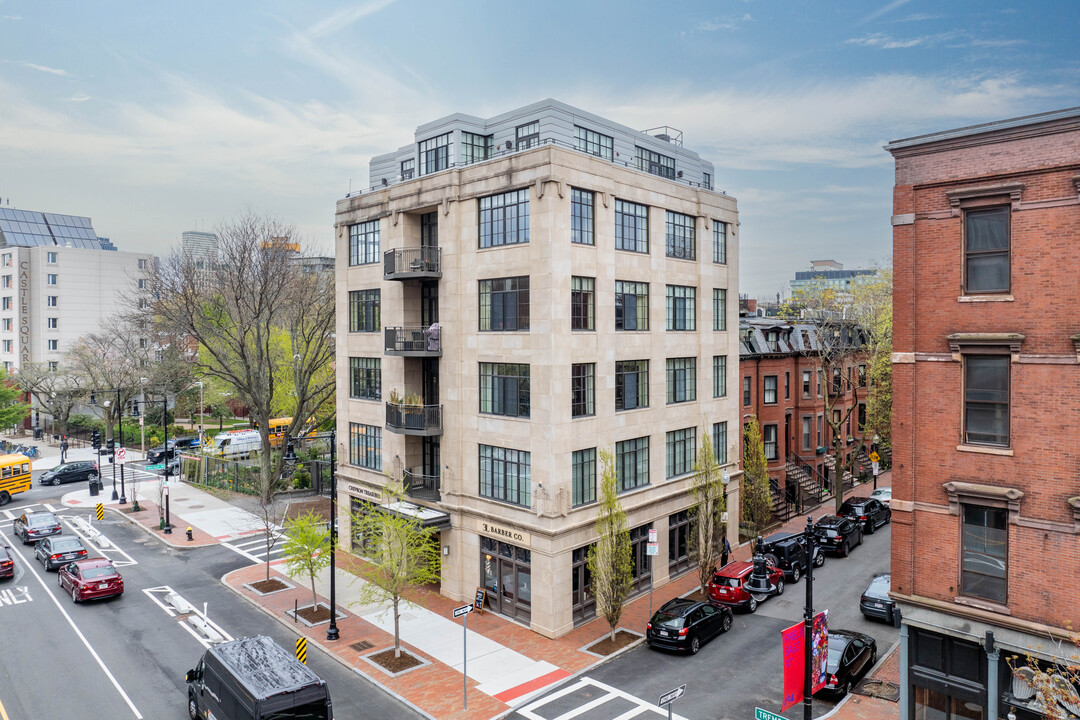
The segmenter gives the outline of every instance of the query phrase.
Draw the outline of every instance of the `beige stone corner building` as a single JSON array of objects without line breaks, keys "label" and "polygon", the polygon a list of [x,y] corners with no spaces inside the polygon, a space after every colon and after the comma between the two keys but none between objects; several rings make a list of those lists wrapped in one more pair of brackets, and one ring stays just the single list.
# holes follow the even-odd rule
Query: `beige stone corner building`
[{"label": "beige stone corner building", "polygon": [[[554,638],[596,614],[584,557],[594,535],[600,449],[614,454],[634,548],[636,593],[690,570],[687,548],[690,477],[702,431],[710,432],[721,464],[736,478],[729,486],[729,505],[738,507],[737,459],[741,425],[733,396],[738,369],[738,219],[735,199],[714,189],[713,166],[682,146],[681,134],[669,128],[640,132],[549,99],[486,120],[457,114],[418,127],[414,143],[370,161],[370,188],[337,203],[338,432],[345,448],[338,470],[339,496],[356,511],[379,501],[385,472],[403,475],[415,507],[403,507],[437,529],[443,559],[441,594],[468,601],[486,587],[491,609]],[[650,528],[657,531],[658,555],[647,555]]]}]

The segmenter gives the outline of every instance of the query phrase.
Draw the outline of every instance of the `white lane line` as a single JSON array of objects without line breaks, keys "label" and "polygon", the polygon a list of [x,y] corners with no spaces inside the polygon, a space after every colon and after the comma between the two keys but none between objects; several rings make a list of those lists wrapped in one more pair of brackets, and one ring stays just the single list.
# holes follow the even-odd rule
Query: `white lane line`
[{"label": "white lane line", "polygon": [[255,556],[230,543],[222,542],[221,545],[230,549],[242,556],[257,564],[262,563],[263,559]]},{"label": "white lane line", "polygon": [[14,520],[16,516],[9,510],[0,510],[7,518],[7,519],[12,521]]},{"label": "white lane line", "polygon": [[73,620],[57,599],[50,588],[38,574],[36,570],[29,566],[22,554],[18,553],[27,569],[39,583],[89,652],[133,713],[137,720],[142,720],[143,717],[111,672],[80,630]]},{"label": "white lane line", "polygon": [[50,512],[56,512],[56,508],[50,504],[48,503],[42,503],[43,507]]},{"label": "white lane line", "polygon": [[[111,547],[107,550],[100,547],[91,540],[88,535],[79,530],[79,529],[73,521],[77,516],[68,516],[66,515],[61,517],[75,535],[79,537],[82,542],[94,550],[100,555],[111,561],[118,567],[125,567],[138,564],[131,556],[117,546],[116,543],[110,540],[102,534],[108,542]],[[111,556],[114,554],[118,554],[123,556],[127,560],[118,560]]]}]

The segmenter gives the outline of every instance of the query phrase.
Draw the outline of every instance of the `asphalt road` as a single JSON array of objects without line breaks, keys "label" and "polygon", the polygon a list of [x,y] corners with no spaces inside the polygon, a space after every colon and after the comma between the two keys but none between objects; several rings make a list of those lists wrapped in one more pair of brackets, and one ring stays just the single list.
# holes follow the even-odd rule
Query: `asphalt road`
[{"label": "asphalt road", "polygon": [[[102,552],[118,563],[126,585],[122,598],[76,604],[59,592],[55,572],[46,573],[29,545],[24,546],[11,534],[11,523],[4,510],[17,514],[33,503],[50,503],[64,521],[64,534],[73,533],[73,524],[64,517],[88,516],[88,511],[60,507],[59,496],[69,488],[35,487],[0,510],[0,543],[11,546],[16,558],[16,579],[0,581],[0,703],[12,720],[44,717],[186,718],[186,670],[194,666],[205,649],[199,639],[158,603],[169,587],[201,611],[206,602],[207,617],[231,637],[267,634],[288,649],[293,646],[296,636],[225,587],[219,580],[224,573],[251,562],[222,546],[174,550],[110,512],[97,526],[119,549]],[[367,718],[420,718],[415,712],[316,649],[309,647],[308,664],[329,683],[336,720]]]},{"label": "asphalt road", "polygon": [[[779,713],[782,689],[781,631],[804,618],[805,580],[787,584],[785,594],[762,602],[754,615],[738,611],[731,631],[712,640],[695,656],[665,652],[642,645],[525,706],[530,714],[516,713],[509,717],[519,720],[564,716],[569,720],[610,720],[633,708],[635,702],[652,710],[639,717],[667,717],[655,706],[659,695],[685,684],[686,694],[672,705],[675,714],[691,720],[752,720],[755,706]],[[879,658],[898,639],[899,631],[883,623],[865,619],[858,609],[859,596],[876,573],[888,572],[890,560],[890,524],[871,535],[844,560],[829,555],[824,566],[815,571],[814,611],[829,609],[829,629],[845,629],[867,633],[877,640]],[[814,717],[819,717],[835,707],[835,701],[814,697]],[[786,711],[789,718],[801,717],[801,706]]]}]

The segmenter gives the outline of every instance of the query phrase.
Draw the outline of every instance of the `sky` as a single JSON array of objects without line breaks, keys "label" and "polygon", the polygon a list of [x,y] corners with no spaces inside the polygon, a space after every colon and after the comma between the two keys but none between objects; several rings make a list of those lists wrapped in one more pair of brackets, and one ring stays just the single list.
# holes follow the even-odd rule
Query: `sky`
[{"label": "sky", "polygon": [[835,259],[851,269],[890,263],[892,158],[881,146],[892,140],[979,123],[1080,105],[1080,4],[1071,0],[951,0],[715,0],[711,2],[553,1],[537,2],[198,0],[182,2],[0,0],[0,197],[5,206],[91,217],[96,230],[124,250],[169,253],[185,230],[209,230],[249,209],[291,223],[314,251],[332,248],[335,202],[352,189],[367,186],[369,158],[411,142],[416,126],[454,112],[488,117],[549,96],[640,130],[666,124],[683,130],[686,146],[716,164],[716,186],[738,199],[740,218],[740,293],[770,299],[814,259]]}]

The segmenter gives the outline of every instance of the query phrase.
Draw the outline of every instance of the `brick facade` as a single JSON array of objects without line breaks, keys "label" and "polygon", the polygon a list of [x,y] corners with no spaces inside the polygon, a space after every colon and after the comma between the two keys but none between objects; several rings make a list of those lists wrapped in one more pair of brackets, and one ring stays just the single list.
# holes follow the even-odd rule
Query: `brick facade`
[{"label": "brick facade", "polygon": [[[1012,682],[1003,658],[1012,652],[1049,648],[1048,635],[1080,620],[1080,444],[1080,320],[1072,308],[1080,276],[1080,108],[902,141],[887,146],[897,160],[894,199],[893,493],[892,590],[904,611],[902,642],[913,643],[902,666],[901,718],[916,717],[919,706],[942,694],[980,705],[991,719],[1007,714]],[[1008,241],[1003,288],[981,293],[966,289],[977,277],[966,259],[969,245],[981,242],[970,213],[995,208],[1006,210]],[[946,671],[941,677],[915,662],[921,639],[930,636],[981,647],[988,660],[980,681],[969,686]],[[1005,435],[993,442],[973,438],[981,403],[973,357],[999,357],[1007,379],[1004,411]],[[988,508],[1006,520],[985,554],[974,552],[977,529],[965,520],[968,508]],[[981,592],[976,570],[986,569],[992,577],[1004,576],[1004,590]]]}]

